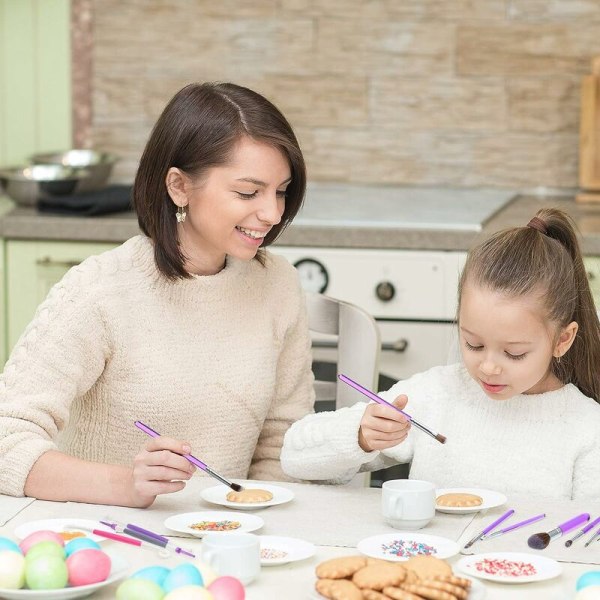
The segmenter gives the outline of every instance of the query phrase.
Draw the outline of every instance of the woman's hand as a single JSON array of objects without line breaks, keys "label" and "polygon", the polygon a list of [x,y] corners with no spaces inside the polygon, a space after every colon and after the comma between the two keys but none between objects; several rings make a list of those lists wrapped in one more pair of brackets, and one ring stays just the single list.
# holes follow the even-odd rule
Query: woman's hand
[{"label": "woman's hand", "polygon": [[[399,412],[392,409],[387,406],[376,403],[370,403],[366,408],[360,423],[359,434],[359,445],[366,452],[381,450],[392,447],[402,442],[407,436],[410,429],[410,420]],[[393,405],[403,410],[408,400],[406,395],[400,395],[393,401]]]},{"label": "woman's hand", "polygon": [[149,507],[158,495],[176,492],[182,490],[197,468],[181,455],[192,452],[188,443],[171,438],[160,436],[149,441],[135,458],[132,474],[132,502],[138,507]]}]

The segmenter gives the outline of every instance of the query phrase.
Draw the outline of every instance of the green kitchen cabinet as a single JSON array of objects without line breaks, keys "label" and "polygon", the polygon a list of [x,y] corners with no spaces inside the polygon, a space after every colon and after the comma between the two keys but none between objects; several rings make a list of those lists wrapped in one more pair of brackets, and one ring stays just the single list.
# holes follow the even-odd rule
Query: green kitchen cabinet
[{"label": "green kitchen cabinet", "polygon": [[600,256],[586,256],[584,259],[584,263],[588,279],[597,310],[600,310]]},{"label": "green kitchen cabinet", "polygon": [[116,247],[118,244],[108,243],[34,241],[7,240],[5,246],[6,288],[6,355],[7,357],[28,324],[34,316],[36,309],[44,300],[52,286],[59,281],[68,270],[88,257]]}]

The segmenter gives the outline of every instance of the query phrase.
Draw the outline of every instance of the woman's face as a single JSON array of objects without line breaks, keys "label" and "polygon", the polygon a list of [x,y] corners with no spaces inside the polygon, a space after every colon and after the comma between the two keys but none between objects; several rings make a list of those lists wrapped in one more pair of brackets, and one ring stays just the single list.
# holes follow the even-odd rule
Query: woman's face
[{"label": "woman's face", "polygon": [[244,260],[252,259],[272,227],[279,223],[285,208],[286,189],[291,179],[290,167],[286,156],[276,147],[244,137],[235,145],[230,161],[225,165],[210,169],[201,180],[188,179],[185,187],[188,204],[185,208],[187,216],[183,223],[178,224],[179,239],[186,258],[186,270],[191,273],[205,275],[214,274],[223,268],[226,254]]}]

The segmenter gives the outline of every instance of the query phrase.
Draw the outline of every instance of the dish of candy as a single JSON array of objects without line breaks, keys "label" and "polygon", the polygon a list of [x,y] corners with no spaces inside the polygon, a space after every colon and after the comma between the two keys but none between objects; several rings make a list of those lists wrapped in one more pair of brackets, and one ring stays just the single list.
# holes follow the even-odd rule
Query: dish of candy
[{"label": "dish of candy", "polygon": [[222,511],[200,511],[198,512],[176,514],[166,519],[164,524],[168,529],[193,536],[200,537],[204,536],[207,532],[225,532],[229,531],[242,532],[250,532],[259,529],[264,525],[264,521],[259,517],[251,514]]},{"label": "dish of candy", "polygon": [[316,566],[315,599],[344,597],[349,598],[361,597],[367,600],[375,600],[383,597],[395,599],[422,599],[443,598],[447,600],[482,600],[487,595],[484,584],[470,578],[456,576],[446,561],[430,556],[416,556],[401,564],[363,556],[348,556],[327,560]]},{"label": "dish of candy", "polygon": [[117,600],[190,600],[245,600],[245,588],[238,579],[228,576],[219,577],[211,567],[199,561],[185,562],[171,569],[163,566],[151,566],[140,569],[119,585],[116,594]]},{"label": "dish of candy", "polygon": [[405,561],[414,556],[423,555],[429,555],[441,558],[447,558],[459,553],[459,547],[457,543],[446,538],[418,533],[397,531],[399,532],[378,535],[363,539],[358,543],[357,548],[361,553],[374,558],[378,558],[390,561]]},{"label": "dish of candy", "polygon": [[117,581],[126,575],[127,565],[119,555],[111,551],[103,551],[97,542],[87,537],[76,537],[66,542],[58,533],[48,530],[41,530],[30,533],[19,544],[7,538],[0,538],[0,597],[8,600],[29,599],[59,600],[81,598],[89,595],[99,588]]}]

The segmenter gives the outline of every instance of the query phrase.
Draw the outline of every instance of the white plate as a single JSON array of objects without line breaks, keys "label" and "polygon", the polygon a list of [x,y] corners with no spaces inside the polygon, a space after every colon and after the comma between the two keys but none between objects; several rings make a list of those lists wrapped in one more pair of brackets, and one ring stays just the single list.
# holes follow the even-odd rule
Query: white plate
[{"label": "white plate", "polygon": [[177,514],[170,517],[165,520],[164,525],[171,530],[197,537],[202,537],[210,532],[192,529],[189,525],[202,521],[236,521],[240,523],[240,527],[228,531],[239,532],[250,532],[261,528],[264,524],[263,519],[255,515],[222,511],[200,511],[194,512]]},{"label": "white plate", "polygon": [[[261,565],[266,566],[281,565],[306,559],[314,555],[316,550],[314,544],[297,538],[274,536],[259,536],[261,549]],[[285,556],[270,558],[262,555],[264,551],[285,552]]]},{"label": "white plate", "polygon": [[502,493],[486,489],[472,488],[449,488],[445,489],[436,489],[436,498],[442,495],[450,493],[456,493],[473,494],[481,497],[483,501],[481,505],[466,507],[446,507],[436,506],[437,511],[445,513],[454,513],[463,514],[476,512],[492,508],[503,505],[507,501],[507,497]]},{"label": "white plate", "polygon": [[[525,553],[503,552],[496,552],[494,553],[485,553],[464,557],[457,562],[456,568],[471,576],[502,583],[525,583],[545,580],[557,577],[562,571],[562,566],[556,561],[552,559],[533,554]],[[503,560],[528,563],[534,566],[536,571],[536,575],[510,576],[506,575],[490,574],[483,571],[479,571],[476,564],[484,560]]]},{"label": "white plate", "polygon": [[103,587],[111,584],[123,578],[127,575],[128,565],[122,557],[113,551],[105,551],[111,558],[112,565],[110,575],[105,581],[88,585],[51,590],[29,590],[25,589],[15,590],[4,589],[0,588],[0,598],[8,600],[66,600],[86,597],[92,594],[97,590]]},{"label": "white plate", "polygon": [[[378,535],[367,538],[360,541],[357,546],[358,551],[368,556],[382,559],[390,561],[406,561],[412,555],[410,548],[412,543],[417,544],[425,544],[432,549],[428,552],[417,552],[413,555],[420,554],[430,554],[438,558],[447,558],[456,555],[459,551],[459,545],[455,542],[446,538],[413,532],[401,531]],[[392,551],[384,548],[384,546],[389,546],[396,547],[400,549],[407,549],[407,554],[403,556],[399,556]]]},{"label": "white plate", "polygon": [[[484,600],[486,596],[486,589],[484,584],[480,581],[471,577],[467,577],[472,583],[468,596],[468,600]],[[326,598],[314,590],[310,596],[309,595],[310,600],[327,600]]]},{"label": "white plate", "polygon": [[283,487],[267,484],[251,482],[243,482],[244,488],[255,488],[267,490],[273,494],[273,498],[267,502],[249,503],[231,502],[226,499],[227,494],[232,491],[227,485],[219,485],[202,490],[201,497],[208,502],[225,506],[231,508],[241,510],[253,510],[285,503],[291,501],[294,496],[293,492]]},{"label": "white plate", "polygon": [[[79,531],[96,542],[102,542],[108,539],[91,533],[91,529],[96,529],[111,532],[113,531],[97,521],[86,519],[79,519],[75,518],[69,519],[61,518],[51,519],[32,521],[24,523],[15,528],[14,535],[21,540],[34,532],[42,530],[49,530],[59,533],[67,531],[72,532]],[[78,524],[83,529],[77,529]]]}]

